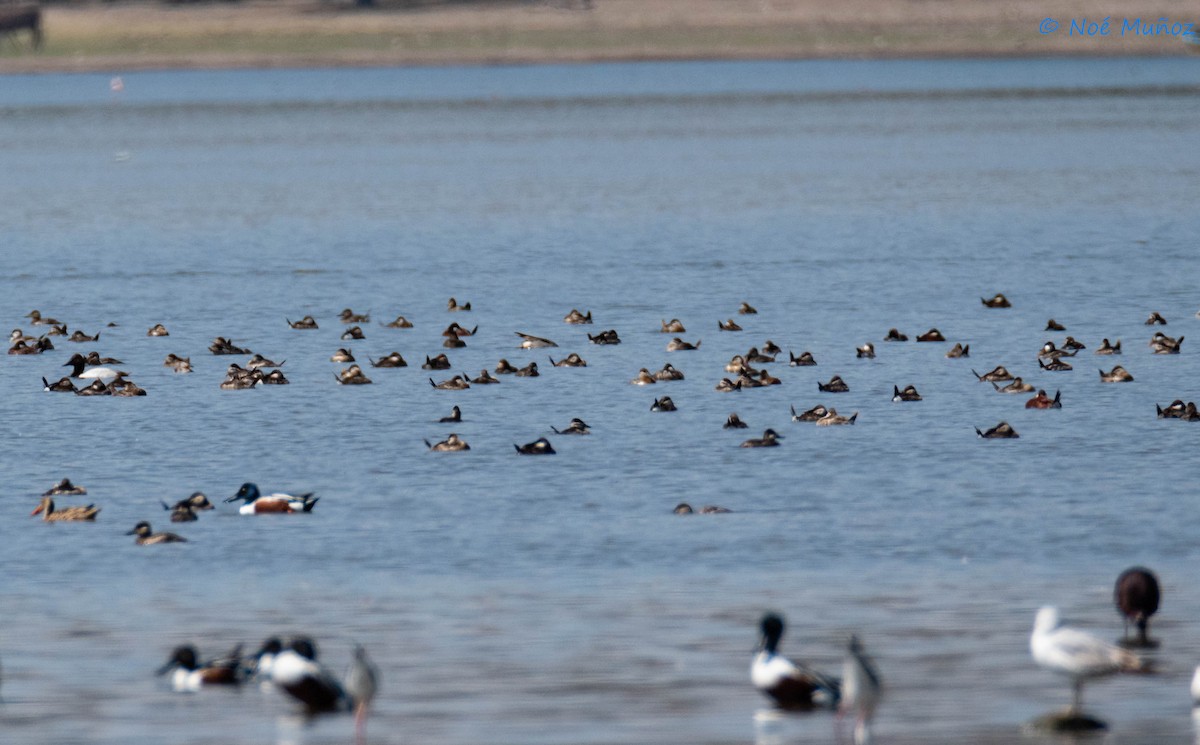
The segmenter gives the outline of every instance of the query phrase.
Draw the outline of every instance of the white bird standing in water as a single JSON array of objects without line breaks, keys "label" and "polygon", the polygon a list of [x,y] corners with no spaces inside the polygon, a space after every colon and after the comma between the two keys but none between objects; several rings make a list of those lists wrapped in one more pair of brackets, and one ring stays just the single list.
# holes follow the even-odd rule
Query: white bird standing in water
[{"label": "white bird standing in water", "polygon": [[364,648],[360,645],[355,646],[354,659],[344,681],[344,688],[351,700],[354,709],[355,719],[356,742],[365,742],[365,724],[369,707],[377,691],[379,675],[376,667],[368,658]]},{"label": "white bird standing in water", "polygon": [[1142,660],[1136,655],[1080,630],[1062,626],[1058,611],[1055,607],[1045,606],[1037,612],[1030,642],[1032,656],[1038,665],[1052,671],[1071,678],[1073,687],[1072,705],[1068,711],[1068,716],[1079,716],[1081,711],[1083,683],[1090,678],[1096,678],[1127,671],[1136,671],[1142,669]]},{"label": "white bird standing in water", "polygon": [[848,646],[848,652],[844,663],[841,702],[838,719],[851,712],[855,715],[854,738],[855,745],[867,745],[871,738],[870,726],[876,708],[881,698],[882,690],[882,683],[873,663],[864,651],[857,637],[852,634]]}]

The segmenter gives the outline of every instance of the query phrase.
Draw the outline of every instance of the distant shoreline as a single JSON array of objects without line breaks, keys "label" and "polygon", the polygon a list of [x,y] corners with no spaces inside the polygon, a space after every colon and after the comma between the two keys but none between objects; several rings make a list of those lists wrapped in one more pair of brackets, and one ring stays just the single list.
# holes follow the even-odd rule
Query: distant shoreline
[{"label": "distant shoreline", "polygon": [[[172,4],[139,0],[44,6],[45,46],[36,52],[25,32],[0,38],[0,74],[200,69],[508,65],[605,62],[740,60],[1183,56],[1200,50],[1178,37],[1121,35],[1116,20],[1107,37],[1071,33],[1078,9],[1070,0],[1049,0],[1037,6],[1002,6],[982,0],[941,3],[899,0],[883,5],[867,0],[851,0],[830,8],[815,0],[594,0],[590,9],[569,9],[542,2],[458,2],[411,10],[382,7],[364,10],[320,0],[242,0],[238,2]],[[1187,19],[1197,12],[1174,0],[1135,2],[1106,18]],[[1056,32],[1048,33],[1039,24],[1058,17]]]}]

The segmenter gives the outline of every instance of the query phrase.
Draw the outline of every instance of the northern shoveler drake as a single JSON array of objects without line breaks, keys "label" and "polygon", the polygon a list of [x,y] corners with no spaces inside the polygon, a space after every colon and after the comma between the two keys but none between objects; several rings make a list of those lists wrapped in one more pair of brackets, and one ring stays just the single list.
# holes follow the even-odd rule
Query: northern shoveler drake
[{"label": "northern shoveler drake", "polygon": [[732,319],[728,319],[727,321],[718,321],[718,327],[719,331],[729,331],[734,332],[743,330],[744,329]]},{"label": "northern shoveler drake", "polygon": [[259,680],[263,689],[271,688],[271,671],[275,657],[283,651],[282,641],[277,637],[269,637],[248,661],[252,677]]},{"label": "northern shoveler drake", "polygon": [[398,315],[395,320],[383,325],[388,328],[413,328],[414,326],[412,322],[407,319],[402,315]]},{"label": "northern shoveler drake", "polygon": [[684,333],[687,331],[679,319],[675,318],[670,321],[662,320],[661,323],[661,333]]},{"label": "northern shoveler drake", "polygon": [[118,377],[123,372],[107,367],[93,367],[86,370],[87,362],[84,356],[77,353],[71,356],[63,366],[73,368],[70,377],[82,380],[101,380],[106,383]]},{"label": "northern shoveler drake", "polygon": [[1102,345],[1096,350],[1095,354],[1100,355],[1110,355],[1121,354],[1121,341],[1119,340],[1114,344],[1110,344],[1108,337],[1102,340]]},{"label": "northern shoveler drake", "polygon": [[270,665],[270,677],[273,684],[303,704],[307,714],[312,715],[350,710],[352,703],[341,685],[333,675],[316,661],[317,654],[315,642],[306,637],[297,637],[291,641],[287,648],[274,655]]},{"label": "northern shoveler drake", "polygon": [[448,452],[465,451],[470,450],[469,444],[454,433],[450,433],[445,440],[435,443],[431,443],[427,438],[424,442],[429,450],[437,452]]},{"label": "northern shoveler drake", "polygon": [[831,378],[829,382],[823,384],[818,382],[819,391],[826,392],[849,392],[849,387],[840,376],[836,375]]},{"label": "northern shoveler drake", "polygon": [[1167,325],[1167,320],[1158,312],[1152,312],[1143,325]]},{"label": "northern shoveler drake", "polygon": [[84,495],[88,493],[85,487],[73,484],[69,478],[64,478],[48,490],[41,496],[68,496]]},{"label": "northern shoveler drake", "polygon": [[981,302],[985,307],[994,308],[1011,308],[1011,303],[1002,293],[998,293],[990,299],[985,299],[981,298]]},{"label": "northern shoveler drake", "polygon": [[344,324],[359,323],[364,323],[369,322],[370,318],[369,312],[365,314],[355,314],[350,308],[346,308],[339,314],[339,318]]},{"label": "northern shoveler drake", "polygon": [[94,521],[100,509],[91,504],[84,506],[73,506],[56,509],[53,498],[47,494],[40,498],[38,506],[31,513],[31,517],[42,513],[44,521]]},{"label": "northern shoveler drake", "polygon": [[871,359],[875,358],[875,349],[873,343],[867,342],[856,349],[856,358],[866,358]]},{"label": "northern shoveler drake", "polygon": [[297,322],[291,322],[289,319],[285,318],[285,320],[292,329],[317,329],[318,325],[311,315],[307,315]]},{"label": "northern shoveler drake", "polygon": [[1002,365],[998,365],[987,373],[981,375],[972,369],[971,371],[977,378],[981,382],[1000,382],[1013,380],[1014,376]]},{"label": "northern shoveler drake", "polygon": [[1025,402],[1025,409],[1053,409],[1062,408],[1061,397],[1061,392],[1057,390],[1055,396],[1052,400],[1048,395],[1045,390],[1039,390],[1035,397]]},{"label": "northern shoveler drake", "polygon": [[960,343],[956,343],[952,349],[945,354],[946,358],[955,359],[960,358],[969,357],[969,345],[963,345]]},{"label": "northern shoveler drake", "polygon": [[557,454],[547,438],[541,437],[532,442],[522,445],[513,444],[518,454],[529,455]]},{"label": "northern shoveler drake", "polygon": [[986,431],[980,431],[977,427],[975,430],[978,436],[985,439],[1012,439],[1019,438],[1019,433],[1006,422],[1002,422]]},{"label": "northern shoveler drake", "polygon": [[1124,382],[1132,382],[1134,379],[1132,375],[1119,364],[1111,369],[1107,374],[1101,369],[1099,372],[1101,382],[1109,383]]},{"label": "northern shoveler drake", "polygon": [[587,367],[587,362],[576,353],[571,353],[566,357],[556,362],[552,357],[548,359],[554,367]]},{"label": "northern shoveler drake", "polygon": [[750,671],[751,680],[755,688],[768,697],[779,707],[788,710],[808,710],[818,706],[835,706],[839,699],[841,686],[836,679],[819,673],[802,663],[795,663],[779,653],[779,644],[784,631],[784,620],[779,614],[766,613],[760,623],[761,639],[759,647],[752,661]]},{"label": "northern shoveler drake", "polygon": [[650,408],[651,412],[672,412],[677,410],[677,407],[669,396],[665,396],[660,399],[655,399]]},{"label": "northern shoveler drake", "polygon": [[809,351],[805,351],[799,356],[795,356],[793,353],[789,352],[789,366],[813,366],[817,365],[814,356]]},{"label": "northern shoveler drake", "polygon": [[905,334],[901,333],[897,328],[890,328],[884,338],[884,341],[889,342],[903,342],[908,341],[909,337]]},{"label": "northern shoveler drake", "polygon": [[729,415],[726,421],[723,425],[723,429],[743,429],[748,428],[748,424],[741,420],[738,414],[735,412]]},{"label": "northern shoveler drake", "polygon": [[551,425],[551,428],[556,434],[569,435],[587,435],[591,433],[588,425],[581,418],[573,418],[565,429],[559,430]]},{"label": "northern shoveler drake", "polygon": [[522,339],[519,348],[528,349],[536,348],[557,347],[556,343],[548,339],[527,334],[520,332],[513,332]]},{"label": "northern shoveler drake", "polygon": [[467,312],[471,311],[471,303],[469,302],[459,305],[455,298],[451,297],[448,301],[447,306],[447,310],[451,312]]},{"label": "northern shoveler drake", "polygon": [[154,533],[149,523],[145,521],[140,521],[132,530],[127,532],[126,535],[136,535],[135,543],[138,545],[151,545],[164,543],[187,542],[187,539],[173,533],[168,532]]},{"label": "northern shoveler drake", "polygon": [[916,342],[943,342],[947,340],[937,328],[931,328],[930,330],[916,337]]},{"label": "northern shoveler drake", "polygon": [[451,414],[440,418],[438,423],[451,423],[462,422],[461,408],[456,405],[452,407]]},{"label": "northern shoveler drake", "polygon": [[665,350],[669,352],[676,351],[689,351],[699,349],[702,341],[699,341],[694,344],[685,341],[678,337],[674,337],[668,344]]},{"label": "northern shoveler drake", "polygon": [[870,727],[874,714],[882,695],[882,682],[873,662],[866,654],[857,636],[852,635],[849,640],[846,657],[843,666],[842,697],[839,706],[839,718],[851,713],[855,720],[853,733],[855,745],[866,745],[870,740]]},{"label": "northern shoveler drake", "polygon": [[163,337],[171,335],[163,324],[159,323],[152,327],[147,332],[147,336],[154,337]]},{"label": "northern shoveler drake", "polygon": [[758,310],[746,302],[742,302],[739,307],[738,312],[740,314],[757,314]]},{"label": "northern shoveler drake", "polygon": [[[1154,573],[1143,567],[1137,566],[1125,570],[1119,575],[1114,588],[1114,601],[1125,622],[1124,638],[1123,643],[1130,646],[1149,647],[1157,646],[1148,638],[1147,631],[1149,619],[1158,609],[1160,601],[1160,589],[1158,581]],[[1137,639],[1131,644],[1128,640],[1128,627],[1131,621],[1138,630]]]},{"label": "northern shoveler drake", "polygon": [[892,398],[893,402],[912,401],[921,401],[922,397],[913,385],[909,385],[903,390],[899,389],[898,386],[894,385],[894,394]]},{"label": "northern shoveler drake", "polygon": [[785,439],[773,430],[768,428],[764,432],[761,438],[755,438],[749,439],[741,443],[740,447],[745,448],[771,447],[778,446],[780,440]]},{"label": "northern shoveler drake", "polygon": [[304,513],[311,512],[319,498],[310,493],[298,495],[292,495],[285,493],[274,493],[267,495],[262,495],[257,485],[246,481],[236,494],[224,500],[227,504],[240,499],[244,502],[239,509],[239,513],[244,515],[265,514],[279,514]]},{"label": "northern shoveler drake", "polygon": [[172,672],[171,683],[173,690],[180,692],[198,692],[203,686],[216,685],[238,685],[243,681],[241,651],[241,644],[225,656],[202,664],[198,662],[195,648],[190,645],[176,647],[167,663],[157,671],[158,676]]},{"label": "northern shoveler drake", "polygon": [[368,359],[373,367],[382,368],[396,368],[407,367],[407,363],[403,357],[397,350],[390,354],[377,360],[371,360],[368,356]]},{"label": "northern shoveler drake", "polygon": [[842,416],[837,413],[836,409],[830,408],[825,415],[814,422],[818,426],[829,426],[854,425],[858,415],[857,411],[849,417]]},{"label": "northern shoveler drake", "polygon": [[563,319],[565,323],[578,325],[581,324],[593,324],[592,314],[590,310],[585,314],[576,309],[572,309]]}]

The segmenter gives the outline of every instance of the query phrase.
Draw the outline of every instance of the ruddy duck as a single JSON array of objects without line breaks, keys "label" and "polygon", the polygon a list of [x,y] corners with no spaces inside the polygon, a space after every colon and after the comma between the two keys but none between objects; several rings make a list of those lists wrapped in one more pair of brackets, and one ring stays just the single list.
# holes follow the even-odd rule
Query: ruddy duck
[{"label": "ruddy duck", "polygon": [[1072,336],[1067,336],[1062,347],[1064,349],[1075,351],[1086,349],[1085,345],[1077,340]]},{"label": "ruddy duck", "polygon": [[97,341],[99,340],[100,336],[99,332],[92,336],[90,336],[80,330],[76,330],[68,339],[68,341],[78,343]]},{"label": "ruddy duck", "polygon": [[689,351],[699,349],[701,342],[699,341],[694,344],[684,341],[678,337],[674,337],[671,342],[669,342],[665,350],[669,352],[678,351]]},{"label": "ruddy duck", "polygon": [[797,422],[815,422],[826,416],[830,412],[824,405],[818,405],[802,413],[797,413],[793,405],[790,408],[792,416],[792,421]]},{"label": "ruddy duck", "polygon": [[354,362],[355,358],[350,350],[346,348],[339,348],[330,358],[331,362],[343,363]]},{"label": "ruddy duck", "polygon": [[548,339],[527,334],[520,332],[513,332],[522,339],[519,348],[526,349],[552,347],[558,347],[556,343]]},{"label": "ruddy duck", "polygon": [[1119,364],[1106,373],[1102,370],[1099,371],[1100,375],[1100,381],[1105,383],[1132,382],[1134,379],[1132,375]]},{"label": "ruddy duck", "polygon": [[402,315],[398,315],[394,321],[383,325],[387,328],[401,328],[405,329],[414,327],[413,323],[407,319]]},{"label": "ruddy duck", "polygon": [[318,325],[311,315],[307,315],[297,322],[291,322],[289,319],[285,318],[285,320],[292,329],[317,329]]},{"label": "ruddy duck", "polygon": [[106,385],[103,380],[95,379],[90,385],[76,390],[75,394],[80,396],[112,395],[113,390]]},{"label": "ruddy duck", "polygon": [[248,369],[273,368],[278,368],[285,364],[287,360],[277,363],[267,358],[260,354],[254,354],[246,365]]},{"label": "ruddy duck", "polygon": [[921,401],[922,397],[913,385],[909,385],[903,390],[899,389],[898,386],[894,385],[894,394],[892,398],[892,402],[917,401]]},{"label": "ruddy duck", "polygon": [[396,368],[407,367],[407,362],[397,350],[390,354],[377,360],[371,360],[368,356],[368,359],[373,367],[380,368]]},{"label": "ruddy duck", "polygon": [[1052,359],[1050,363],[1043,363],[1040,358],[1038,361],[1041,369],[1048,371],[1069,371],[1073,369],[1071,365],[1061,359]]},{"label": "ruddy duck", "polygon": [[281,370],[276,369],[261,378],[262,383],[266,385],[288,385],[290,382]]},{"label": "ruddy duck", "polygon": [[[45,336],[67,336],[68,334],[66,324],[62,324],[58,325],[51,325],[50,330],[46,332]],[[110,324],[111,326],[115,324]]]},{"label": "ruddy duck", "polygon": [[789,351],[789,365],[798,367],[801,366],[814,366],[818,364],[811,353],[806,351],[797,357]]},{"label": "ruddy duck", "polygon": [[1017,438],[1019,437],[1018,433],[1006,422],[1002,422],[985,432],[981,431],[977,428],[974,428],[978,436],[985,439],[994,439]]},{"label": "ruddy duck", "polygon": [[121,360],[110,357],[102,357],[95,350],[88,353],[85,359],[85,364],[88,366],[95,366],[111,364],[123,364]]},{"label": "ruddy duck", "polygon": [[42,514],[44,521],[94,521],[100,509],[91,504],[84,506],[70,506],[57,509],[51,496],[43,495],[31,516]]},{"label": "ruddy duck", "polygon": [[514,374],[519,370],[517,368],[507,361],[507,359],[502,358],[497,364],[494,372],[498,374]]},{"label": "ruddy duck", "polygon": [[649,372],[647,368],[642,368],[634,379],[631,380],[631,384],[636,385],[649,385],[656,384],[657,382],[654,376]]},{"label": "ruddy duck", "polygon": [[432,387],[441,390],[465,390],[470,388],[469,380],[464,375],[457,375],[453,377],[436,383],[430,377],[429,381]]},{"label": "ruddy duck", "polygon": [[43,390],[49,392],[76,392],[76,387],[70,377],[63,377],[54,383],[50,383],[44,376],[42,380],[44,386]]},{"label": "ruddy duck", "polygon": [[1119,340],[1114,344],[1110,344],[1109,339],[1104,338],[1100,347],[1096,350],[1095,354],[1100,355],[1110,355],[1121,354],[1121,341]]},{"label": "ruddy duck", "polygon": [[666,363],[660,370],[654,373],[654,379],[662,381],[676,381],[685,379],[684,373],[676,369],[670,363]]},{"label": "ruddy duck", "polygon": [[469,444],[454,433],[450,433],[446,439],[437,443],[431,443],[426,439],[424,441],[428,449],[435,452],[446,452],[465,451],[470,450]]},{"label": "ruddy duck", "polygon": [[1136,641],[1130,644],[1126,637],[1123,641],[1123,646],[1153,647],[1158,645],[1147,637],[1147,629],[1149,618],[1157,612],[1160,601],[1160,588],[1156,576],[1149,570],[1142,567],[1132,567],[1121,573],[1117,579],[1114,589],[1114,602],[1125,621],[1125,634],[1127,638],[1129,622],[1134,623],[1138,633]]},{"label": "ruddy duck", "polygon": [[741,355],[735,355],[725,367],[725,371],[733,373],[740,373],[749,370],[744,357]]},{"label": "ruddy duck", "polygon": [[37,343],[28,343],[23,340],[17,340],[8,350],[8,355],[24,355],[41,354],[43,350]]},{"label": "ruddy duck", "polygon": [[785,439],[779,435],[772,429],[766,429],[761,438],[755,438],[749,439],[741,443],[740,447],[745,448],[768,447],[778,446],[778,440]]},{"label": "ruddy duck", "polygon": [[487,369],[481,369],[479,376],[475,377],[470,380],[471,383],[483,385],[492,384],[497,384],[501,382],[498,378],[494,377]]},{"label": "ruddy duck", "polygon": [[87,490],[85,487],[73,484],[69,478],[64,478],[48,490],[41,496],[68,496],[87,495]]},{"label": "ruddy duck", "polygon": [[916,342],[945,342],[946,339],[938,329],[934,328],[916,337]]},{"label": "ruddy duck", "polygon": [[147,396],[146,391],[134,383],[122,377],[117,377],[110,386],[113,395],[119,397],[128,397]]},{"label": "ruddy duck", "polygon": [[443,370],[451,368],[451,364],[449,359],[445,353],[441,353],[431,359],[427,354],[425,363],[422,365],[422,369],[431,370]]},{"label": "ruddy duck", "polygon": [[1048,331],[1065,331],[1066,327],[1052,318],[1048,320],[1045,330]]},{"label": "ruddy duck", "polygon": [[741,390],[743,384],[739,381],[732,381],[728,378],[722,378],[715,387],[715,390],[719,392],[731,392]]},{"label": "ruddy duck", "polygon": [[572,309],[563,319],[565,323],[580,325],[593,323],[592,314],[590,310],[585,314],[576,309]]},{"label": "ruddy duck", "polygon": [[50,318],[43,318],[40,312],[36,309],[25,315],[24,317],[31,319],[31,323],[34,325],[59,325],[62,323],[56,319]]},{"label": "ruddy duck", "polygon": [[738,312],[740,314],[746,315],[747,314],[757,314],[758,312],[754,307],[745,302],[742,302],[739,307]]},{"label": "ruddy duck", "polygon": [[468,345],[462,339],[455,337],[450,337],[443,340],[442,347],[452,349],[464,348]]},{"label": "ruddy duck", "polygon": [[172,505],[168,505],[165,501],[160,502],[164,509],[171,512],[170,518],[171,522],[190,522],[199,520],[196,511],[212,510],[216,508],[202,492],[194,492],[191,496]]},{"label": "ruddy duck", "polygon": [[875,349],[873,343],[868,342],[856,349],[856,358],[866,358],[871,359],[875,358]]},{"label": "ruddy duck", "polygon": [[998,293],[990,299],[981,299],[981,303],[986,307],[991,308],[1011,308],[1011,303],[1002,293]]},{"label": "ruddy duck", "polygon": [[739,389],[762,387],[764,384],[758,379],[759,371],[752,372],[748,369],[740,374],[734,382],[735,382]]},{"label": "ruddy duck", "polygon": [[741,420],[736,412],[730,414],[723,426],[723,429],[743,429],[748,428],[748,424]]},{"label": "ruddy duck", "polygon": [[653,412],[672,412],[677,410],[677,407],[669,396],[665,396],[660,399],[655,399],[650,409]]},{"label": "ruddy duck", "polygon": [[849,417],[842,416],[837,413],[836,409],[830,408],[825,416],[815,421],[816,426],[828,426],[853,425],[858,417],[858,411]]},{"label": "ruddy duck", "polygon": [[462,422],[461,408],[456,405],[452,407],[451,415],[443,417],[438,420],[441,423],[453,423]]},{"label": "ruddy duck", "polygon": [[910,339],[907,335],[900,332],[895,328],[890,328],[884,338],[884,341],[889,342],[905,342]]},{"label": "ruddy duck", "polygon": [[549,441],[544,436],[534,441],[523,445],[519,445],[513,444],[518,454],[527,455],[534,455],[557,454]]},{"label": "ruddy duck", "polygon": [[581,418],[573,418],[565,429],[559,430],[551,426],[552,431],[557,434],[568,435],[586,435],[590,434],[590,428]]},{"label": "ruddy duck", "polygon": [[215,355],[248,355],[253,354],[251,350],[234,345],[230,340],[223,337],[216,337],[214,341],[209,347],[210,352]]},{"label": "ruddy duck", "polygon": [[167,663],[157,671],[158,676],[172,672],[171,685],[175,692],[196,692],[206,685],[239,685],[243,678],[242,671],[241,646],[236,647],[231,653],[220,659],[199,664],[194,646],[187,645],[176,648]]},{"label": "ruddy duck", "polygon": [[469,302],[461,305],[457,303],[456,298],[452,297],[448,299],[447,310],[451,312],[467,312],[471,311],[471,303]]},{"label": "ruddy duck", "polygon": [[365,339],[365,335],[361,327],[356,325],[349,328],[341,334],[340,339],[343,340],[358,340]]},{"label": "ruddy duck", "polygon": [[295,495],[284,493],[262,494],[256,484],[247,481],[241,486],[236,494],[224,500],[227,504],[241,499],[243,503],[239,508],[239,513],[243,515],[266,514],[272,513],[277,514],[306,513],[311,512],[319,498],[310,493]]},{"label": "ruddy duck", "polygon": [[831,378],[829,382],[824,384],[818,382],[819,391],[826,392],[849,392],[849,387],[840,376],[836,375]]},{"label": "ruddy duck", "polygon": [[1000,382],[1013,380],[1013,376],[1007,370],[1004,366],[998,365],[991,371],[985,374],[981,375],[972,369],[971,371],[977,378],[981,382]]},{"label": "ruddy duck", "polygon": [[159,323],[152,327],[147,332],[147,336],[154,337],[162,337],[169,336],[169,332],[163,324]]},{"label": "ruddy duck", "polygon": [[1158,312],[1152,312],[1143,325],[1167,325],[1167,320]]},{"label": "ruddy duck", "polygon": [[1033,392],[1034,388],[1033,384],[1025,383],[1021,377],[1016,377],[1007,385],[1003,387],[994,382],[991,383],[997,392],[1013,394]]},{"label": "ruddy duck", "polygon": [[664,320],[661,323],[661,333],[684,333],[687,331],[679,319],[675,318],[669,322]]},{"label": "ruddy duck", "polygon": [[599,345],[616,345],[622,343],[616,331],[612,329],[601,332],[594,336],[590,334],[587,335],[590,342]]},{"label": "ruddy duck", "polygon": [[1042,347],[1038,354],[1039,358],[1056,359],[1063,357],[1072,357],[1076,355],[1076,352],[1056,348],[1052,341],[1047,341]]},{"label": "ruddy duck", "polygon": [[718,327],[719,331],[743,331],[742,327],[736,323],[733,319],[729,319],[726,321],[718,321]]},{"label": "ruddy duck", "polygon": [[531,361],[525,366],[517,370],[514,374],[515,377],[536,377],[540,376],[538,369],[537,362]]},{"label": "ruddy duck", "polygon": [[764,344],[762,351],[763,355],[769,355],[774,357],[782,353],[782,349],[771,340],[767,339]]},{"label": "ruddy duck", "polygon": [[364,323],[369,322],[370,318],[369,312],[366,314],[355,314],[350,308],[346,308],[339,314],[339,318],[344,324],[357,323]]},{"label": "ruddy duck", "polygon": [[774,357],[759,351],[757,347],[751,347],[745,355],[746,362],[751,364],[756,363],[772,363],[775,361]]},{"label": "ruddy duck", "polygon": [[373,382],[363,372],[357,364],[353,364],[335,376],[338,382],[343,385],[357,385],[370,384]]},{"label": "ruddy duck", "polygon": [[770,375],[768,371],[764,369],[759,371],[757,379],[758,383],[763,386],[775,385],[779,385],[782,383],[781,379]]},{"label": "ruddy duck", "polygon": [[474,335],[478,328],[478,324],[471,330],[466,329],[456,322],[452,322],[442,333],[442,336],[447,337],[469,337]]},{"label": "ruddy duck", "polygon": [[953,359],[969,357],[969,345],[963,345],[960,343],[956,343],[954,347],[950,351],[946,353],[945,357]]},{"label": "ruddy duck", "polygon": [[587,362],[580,357],[577,353],[570,353],[567,357],[556,362],[553,358],[549,358],[549,360],[554,367],[587,367]]},{"label": "ruddy duck", "polygon": [[762,639],[751,665],[750,674],[752,683],[756,689],[769,698],[779,707],[786,710],[809,710],[817,706],[834,706],[840,698],[840,685],[836,679],[816,672],[804,664],[798,665],[780,654],[778,648],[784,629],[784,622],[781,616],[769,612],[762,619],[760,625]]},{"label": "ruddy duck", "polygon": [[1178,354],[1185,337],[1181,336],[1177,339],[1172,338],[1160,332],[1156,332],[1150,342],[1154,354]]},{"label": "ruddy duck", "polygon": [[170,352],[165,359],[163,365],[170,368],[177,373],[188,373],[192,372],[190,358],[181,357]]},{"label": "ruddy duck", "polygon": [[1157,417],[1165,419],[1170,418],[1181,418],[1186,408],[1185,404],[1181,399],[1177,399],[1165,408],[1156,404]]},{"label": "ruddy duck", "polygon": [[1055,409],[1062,408],[1061,397],[1060,391],[1056,391],[1055,397],[1052,400],[1048,395],[1045,390],[1039,390],[1035,397],[1025,402],[1025,409]]},{"label": "ruddy duck", "polygon": [[140,521],[132,530],[127,532],[126,535],[136,535],[135,543],[138,545],[149,545],[179,542],[187,542],[187,539],[170,532],[153,533],[150,524],[145,521]]}]

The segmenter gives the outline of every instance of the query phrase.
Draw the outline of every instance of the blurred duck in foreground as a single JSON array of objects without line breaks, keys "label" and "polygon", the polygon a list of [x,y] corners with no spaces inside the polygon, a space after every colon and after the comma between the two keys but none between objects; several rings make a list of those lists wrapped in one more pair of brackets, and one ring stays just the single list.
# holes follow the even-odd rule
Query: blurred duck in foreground
[{"label": "blurred duck in foreground", "polygon": [[[1114,588],[1114,602],[1125,622],[1124,635],[1122,641],[1123,646],[1134,646],[1146,648],[1156,647],[1158,643],[1148,639],[1148,625],[1150,617],[1156,613],[1159,607],[1161,595],[1159,583],[1154,573],[1141,566],[1127,569],[1119,575]],[[1131,622],[1136,626],[1137,636],[1133,642],[1128,639],[1128,629]]]},{"label": "blurred duck in foreground", "polygon": [[203,687],[213,685],[239,685],[243,680],[240,644],[224,657],[202,663],[198,662],[196,649],[190,645],[184,645],[176,648],[167,663],[157,671],[158,676],[172,673],[171,682],[172,688],[177,692],[197,692]]},{"label": "blurred duck in foreground", "polygon": [[779,644],[784,631],[784,621],[777,613],[766,613],[760,622],[761,638],[760,646],[751,664],[751,680],[756,689],[771,699],[780,708],[788,710],[808,710],[822,706],[831,708],[837,705],[841,689],[840,683],[834,678],[822,674],[801,663],[794,662],[779,653]]}]

